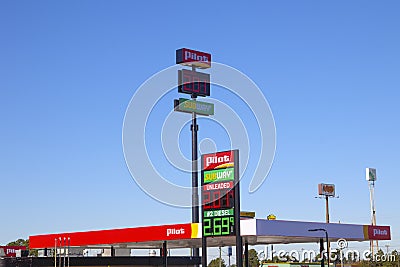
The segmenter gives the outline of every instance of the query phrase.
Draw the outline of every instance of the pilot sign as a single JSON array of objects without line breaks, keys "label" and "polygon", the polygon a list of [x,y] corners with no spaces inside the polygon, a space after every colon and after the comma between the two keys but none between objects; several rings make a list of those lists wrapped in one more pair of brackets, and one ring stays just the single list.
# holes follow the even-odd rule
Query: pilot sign
[{"label": "pilot sign", "polygon": [[235,198],[235,186],[237,186],[238,174],[238,150],[230,150],[232,151],[219,152],[202,155],[201,164],[202,162],[202,215],[203,235],[204,237],[213,236],[226,236],[235,235],[235,223],[236,219]]},{"label": "pilot sign", "polygon": [[184,69],[178,71],[178,93],[194,94],[197,96],[210,96],[210,74],[202,73]]}]

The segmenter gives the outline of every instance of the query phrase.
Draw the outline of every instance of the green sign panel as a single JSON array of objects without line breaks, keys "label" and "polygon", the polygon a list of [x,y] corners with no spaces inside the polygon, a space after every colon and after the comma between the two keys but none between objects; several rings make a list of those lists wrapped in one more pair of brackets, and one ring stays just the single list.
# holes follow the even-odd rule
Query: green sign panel
[{"label": "green sign panel", "polygon": [[225,216],[234,215],[234,210],[232,207],[232,209],[214,210],[212,210],[204,211],[204,217],[218,217]]},{"label": "green sign panel", "polygon": [[218,182],[221,181],[233,181],[234,179],[234,168],[228,168],[224,169],[220,169],[208,171],[204,171],[204,183]]},{"label": "green sign panel", "polygon": [[180,98],[177,106],[175,106],[175,109],[179,111],[191,113],[194,112],[198,114],[205,115],[214,115],[214,104],[205,102],[191,100],[183,98]]}]

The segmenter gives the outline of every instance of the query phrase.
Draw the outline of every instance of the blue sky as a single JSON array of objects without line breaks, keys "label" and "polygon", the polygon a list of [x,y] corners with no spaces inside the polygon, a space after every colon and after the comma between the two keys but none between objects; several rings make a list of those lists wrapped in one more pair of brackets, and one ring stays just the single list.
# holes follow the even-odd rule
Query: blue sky
[{"label": "blue sky", "polygon": [[[4,206],[0,232],[0,244],[34,234],[185,222],[190,221],[190,210],[167,206],[155,201],[140,190],[129,174],[124,160],[121,137],[124,114],[131,98],[139,86],[153,74],[174,64],[175,49],[185,47],[210,52],[214,60],[234,67],[249,76],[263,92],[271,107],[275,120],[277,137],[275,161],[267,179],[259,190],[252,194],[242,191],[242,209],[256,211],[257,217],[262,218],[273,212],[279,219],[324,221],[324,202],[315,198],[319,182],[335,183],[339,197],[331,200],[331,222],[368,224],[370,220],[368,185],[364,177],[365,167],[377,167],[376,203],[378,224],[392,225],[391,247],[400,249],[398,202],[394,199],[400,186],[397,173],[400,157],[399,93],[400,85],[400,22],[398,1],[259,1],[251,4],[226,1],[205,1],[194,3],[183,1],[42,1],[1,1],[0,6],[0,76],[1,149],[0,154],[0,195]],[[190,141],[188,127],[179,142]],[[216,142],[225,142],[214,136]],[[178,92],[170,98],[178,98]]]}]

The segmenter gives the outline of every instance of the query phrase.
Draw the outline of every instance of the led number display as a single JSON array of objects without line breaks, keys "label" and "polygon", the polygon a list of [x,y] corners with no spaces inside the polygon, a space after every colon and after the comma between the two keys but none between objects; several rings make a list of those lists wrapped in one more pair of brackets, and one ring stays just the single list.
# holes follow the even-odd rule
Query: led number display
[{"label": "led number display", "polygon": [[208,74],[184,69],[182,70],[178,70],[178,92],[180,93],[193,94],[197,96],[210,96],[210,75]]},{"label": "led number display", "polygon": [[[203,232],[204,236],[209,236],[234,235],[234,197],[233,182],[228,182],[226,183],[214,183],[208,184],[203,186],[202,196],[203,216]],[[211,188],[214,190],[207,190],[207,188]]]},{"label": "led number display", "polygon": [[226,216],[224,217],[218,217],[204,218],[203,221],[203,232],[204,236],[219,236],[234,235],[234,216]]},{"label": "led number display", "polygon": [[209,191],[203,191],[202,194],[202,202],[204,211],[206,211],[212,209],[229,209],[234,207],[234,191],[232,190],[211,190]]}]

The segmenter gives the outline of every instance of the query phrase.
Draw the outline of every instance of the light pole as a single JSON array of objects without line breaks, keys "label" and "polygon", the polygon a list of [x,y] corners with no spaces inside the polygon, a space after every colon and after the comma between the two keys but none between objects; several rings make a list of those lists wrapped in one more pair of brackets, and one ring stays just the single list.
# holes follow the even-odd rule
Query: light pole
[{"label": "light pole", "polygon": [[[375,181],[377,180],[376,173],[376,169],[372,168],[366,168],[366,180],[368,181],[370,194],[371,217],[371,225],[376,225],[376,213],[374,195]],[[374,254],[374,240],[370,240],[370,250],[373,257]],[[377,252],[379,249],[378,244],[378,240],[376,240],[376,246]]]},{"label": "light pole", "polygon": [[[327,230],[322,228],[317,228],[319,229],[311,229],[307,230],[311,232],[320,231],[321,231],[325,232],[326,242],[328,247],[329,241],[328,234]],[[328,267],[330,266],[330,256],[328,253],[327,257],[327,261]]]}]

